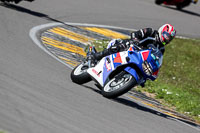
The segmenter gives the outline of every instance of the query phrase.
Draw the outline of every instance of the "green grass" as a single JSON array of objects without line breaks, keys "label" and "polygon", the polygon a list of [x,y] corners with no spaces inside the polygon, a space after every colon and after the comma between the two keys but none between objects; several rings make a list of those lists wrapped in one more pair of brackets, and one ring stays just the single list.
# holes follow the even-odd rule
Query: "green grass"
[{"label": "green grass", "polygon": [[[160,70],[159,76],[157,80],[153,82],[147,81],[145,88],[139,88],[143,91],[146,91],[155,94],[157,99],[162,99],[163,104],[167,105],[176,109],[177,111],[192,117],[200,123],[200,40],[183,39],[179,39],[175,38],[167,47],[166,45],[166,50],[164,55],[163,64]],[[108,42],[106,39],[102,41],[96,41],[93,43],[97,49],[97,51],[101,50],[106,47]]]},{"label": "green grass", "polygon": [[200,121],[200,42],[199,40],[179,39],[175,39],[166,47],[166,51],[164,56],[162,68],[160,70],[159,76],[156,82],[147,82],[146,87],[146,91],[151,92],[156,94],[156,98],[163,99],[172,106],[176,107],[176,110],[180,112],[188,115],[193,117],[197,120]]},{"label": "green grass", "polygon": [[[97,40],[93,42],[92,41],[92,46],[95,46],[95,48],[97,51],[101,51],[106,48],[107,48],[107,46],[109,42],[109,40]],[[85,52],[87,52],[89,45],[85,48]]]}]

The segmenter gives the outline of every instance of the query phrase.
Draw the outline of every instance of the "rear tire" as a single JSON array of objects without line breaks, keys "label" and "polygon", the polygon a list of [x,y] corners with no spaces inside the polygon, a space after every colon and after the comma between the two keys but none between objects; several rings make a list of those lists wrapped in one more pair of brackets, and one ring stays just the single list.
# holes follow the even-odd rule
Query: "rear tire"
[{"label": "rear tire", "polygon": [[92,80],[90,76],[87,72],[88,66],[84,64],[81,64],[79,65],[72,70],[71,75],[71,80],[75,83],[79,84],[83,84],[88,82]]},{"label": "rear tire", "polygon": [[176,5],[176,7],[178,10],[182,10],[183,6],[180,4],[178,5]]},{"label": "rear tire", "polygon": [[155,2],[157,5],[161,5],[164,1],[165,0],[155,0]]},{"label": "rear tire", "polygon": [[176,5],[177,9],[180,10],[181,10],[187,6],[189,6],[191,2],[192,1],[185,1],[180,4]]},{"label": "rear tire", "polygon": [[137,83],[135,79],[131,74],[127,73],[126,73],[119,78],[121,79],[116,80],[116,76],[107,83],[105,85],[102,90],[102,95],[107,98],[115,98],[127,92],[133,88]]}]

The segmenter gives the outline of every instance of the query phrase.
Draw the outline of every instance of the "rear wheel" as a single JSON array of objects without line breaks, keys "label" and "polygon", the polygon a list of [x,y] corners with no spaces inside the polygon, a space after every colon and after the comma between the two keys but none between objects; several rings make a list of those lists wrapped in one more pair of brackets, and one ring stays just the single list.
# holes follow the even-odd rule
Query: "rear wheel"
[{"label": "rear wheel", "polygon": [[107,98],[115,98],[127,92],[133,88],[131,87],[134,87],[137,83],[134,77],[130,74],[126,72],[124,72],[124,74],[119,77],[120,76],[116,76],[113,78],[107,83],[105,85],[102,90],[102,95]]},{"label": "rear wheel", "polygon": [[182,10],[183,6],[181,4],[177,4],[179,5],[176,5],[176,7],[178,10]]},{"label": "rear wheel", "polygon": [[155,3],[158,5],[162,4],[164,1],[165,0],[155,0]]},{"label": "rear wheel", "polygon": [[87,72],[88,67],[89,69],[88,65],[84,64],[81,64],[79,65],[72,70],[71,74],[71,78],[73,82],[79,84],[83,84],[88,82],[92,80],[90,76]]},{"label": "rear wheel", "polygon": [[186,0],[185,1],[177,5],[176,6],[178,10],[181,10],[185,7],[190,5],[191,1],[191,0],[186,1]]}]

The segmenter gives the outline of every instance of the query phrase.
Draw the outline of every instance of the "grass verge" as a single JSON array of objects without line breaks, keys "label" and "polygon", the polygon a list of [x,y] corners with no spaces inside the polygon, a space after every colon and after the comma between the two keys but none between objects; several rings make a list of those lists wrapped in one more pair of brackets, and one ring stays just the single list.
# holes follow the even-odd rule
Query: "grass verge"
[{"label": "grass verge", "polygon": [[[162,104],[172,108],[181,113],[191,117],[200,123],[200,40],[185,39],[181,39],[175,38],[167,47],[166,45],[166,50],[164,55],[163,64],[160,70],[159,76],[157,80],[153,82],[147,81],[145,88],[140,88],[140,91],[144,91],[146,92],[155,94],[155,98],[162,101]],[[93,44],[97,49],[97,51],[103,50],[108,44],[108,40],[103,40],[99,41],[95,41]]]}]

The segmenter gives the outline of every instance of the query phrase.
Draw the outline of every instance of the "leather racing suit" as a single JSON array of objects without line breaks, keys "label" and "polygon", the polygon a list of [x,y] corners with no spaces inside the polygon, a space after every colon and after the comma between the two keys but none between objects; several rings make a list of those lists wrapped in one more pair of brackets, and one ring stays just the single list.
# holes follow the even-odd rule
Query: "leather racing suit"
[{"label": "leather racing suit", "polygon": [[131,39],[123,39],[125,40],[118,39],[114,42],[116,43],[111,46],[111,47],[100,52],[98,52],[93,55],[95,60],[99,60],[108,55],[123,51],[127,50],[130,46],[131,43],[133,43],[137,44],[140,48],[144,49],[148,49],[148,45],[153,44],[156,48],[157,46],[162,53],[163,54],[165,50],[165,49],[161,42],[160,43],[159,35],[157,30],[153,30],[152,28],[143,28],[145,29],[141,29],[135,32],[132,32],[131,35]]}]

